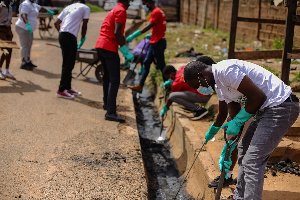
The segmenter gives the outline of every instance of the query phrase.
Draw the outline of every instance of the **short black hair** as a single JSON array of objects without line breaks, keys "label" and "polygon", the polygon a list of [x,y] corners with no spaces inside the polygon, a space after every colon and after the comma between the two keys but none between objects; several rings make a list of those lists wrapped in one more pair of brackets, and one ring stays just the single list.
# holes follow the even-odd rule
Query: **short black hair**
[{"label": "short black hair", "polygon": [[154,3],[156,1],[152,0],[141,0],[146,2],[150,2]]},{"label": "short black hair", "polygon": [[185,68],[184,71],[184,79],[185,81],[189,80],[198,79],[198,73],[204,70],[208,67],[208,65],[202,62],[198,61],[193,61],[189,63],[188,63]]},{"label": "short black hair", "polygon": [[72,0],[72,3],[75,3],[79,2],[83,4],[87,3],[84,1],[86,0]]},{"label": "short black hair", "polygon": [[206,64],[206,65],[210,65],[215,64],[217,63],[211,58],[207,56],[202,56],[196,59],[198,60],[195,61],[199,61]]},{"label": "short black hair", "polygon": [[169,74],[173,72],[174,72],[178,71],[174,68],[175,67],[171,65],[167,65],[166,68],[165,66],[162,72],[163,77],[164,75]]}]

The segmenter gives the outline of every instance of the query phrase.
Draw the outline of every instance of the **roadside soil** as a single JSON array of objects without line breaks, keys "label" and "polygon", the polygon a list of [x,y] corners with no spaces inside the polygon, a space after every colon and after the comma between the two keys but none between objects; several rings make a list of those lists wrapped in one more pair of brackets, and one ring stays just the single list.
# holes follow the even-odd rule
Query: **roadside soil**
[{"label": "roadside soil", "polygon": [[[10,70],[16,77],[16,81],[10,80],[0,81],[0,90],[1,96],[0,113],[1,119],[0,128],[1,132],[0,139],[0,199],[140,199],[147,199],[147,186],[136,124],[131,90],[120,86],[117,102],[119,114],[126,119],[126,123],[121,124],[104,120],[105,112],[102,108],[103,104],[102,97],[102,84],[89,81],[89,78],[95,79],[94,70],[90,71],[87,78],[81,77],[72,80],[72,86],[83,93],[83,96],[70,100],[61,99],[56,97],[56,93],[60,79],[62,58],[60,49],[52,46],[47,46],[46,43],[58,44],[58,32],[52,38],[41,40],[36,29],[34,33],[34,39],[32,49],[32,60],[38,67],[32,71],[20,70],[20,50],[14,50]],[[107,13],[92,13],[89,21],[87,39],[82,48],[93,49],[100,30],[100,26]],[[19,40],[13,25],[14,39],[19,45]],[[79,71],[79,63],[77,63],[73,71],[75,76]],[[122,76],[126,75],[122,71]]]}]

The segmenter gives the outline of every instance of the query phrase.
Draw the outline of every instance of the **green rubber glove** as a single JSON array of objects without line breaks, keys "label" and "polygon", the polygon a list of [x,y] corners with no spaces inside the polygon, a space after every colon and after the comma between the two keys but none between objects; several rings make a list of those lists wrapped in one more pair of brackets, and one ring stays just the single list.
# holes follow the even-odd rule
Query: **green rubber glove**
[{"label": "green rubber glove", "polygon": [[126,40],[128,42],[132,42],[133,39],[141,35],[141,31],[139,30],[137,31],[136,31],[132,34],[127,37]]},{"label": "green rubber glove", "polygon": [[214,126],[215,122],[213,122],[208,131],[205,135],[205,144],[207,144],[207,142],[213,138],[217,133],[220,129],[222,127],[218,127]]},{"label": "green rubber glove", "polygon": [[164,82],[163,87],[168,88],[170,88],[172,86],[172,82],[168,80]]},{"label": "green rubber glove", "polygon": [[152,33],[149,33],[145,35],[146,40],[147,39],[151,39],[150,38],[152,35]]},{"label": "green rubber glove", "polygon": [[[227,144],[226,142],[223,148],[222,152],[220,156],[219,163],[220,171],[222,171],[223,167],[222,167],[224,163],[225,171],[226,173],[225,178],[228,179],[227,172],[228,174],[231,164],[232,166],[231,155],[232,151],[234,150],[237,144],[237,142],[235,142],[232,146],[230,150],[229,159],[228,161],[224,161],[226,152]],[[229,145],[232,145],[230,144],[234,141],[228,141]]]},{"label": "green rubber glove", "polygon": [[169,107],[168,109],[165,103],[164,106],[162,110],[161,111],[161,116],[162,118],[165,114],[169,109]]},{"label": "green rubber glove", "polygon": [[46,9],[47,13],[51,16],[52,16],[56,13],[50,10],[51,9]]},{"label": "green rubber glove", "polygon": [[78,42],[77,48],[80,49],[84,42],[85,42],[86,38],[85,36],[83,39],[82,37],[79,43]]},{"label": "green rubber glove", "polygon": [[127,60],[132,61],[134,60],[134,56],[131,54],[126,46],[127,45],[123,45],[123,46],[119,48],[120,51]]},{"label": "green rubber glove", "polygon": [[29,22],[27,23],[26,24],[26,28],[29,33],[33,33],[32,28],[30,22]]},{"label": "green rubber glove", "polygon": [[244,123],[248,121],[254,114],[251,114],[246,111],[245,108],[242,108],[240,111],[233,119],[222,126],[220,127],[223,128],[227,127],[226,134],[231,135],[238,135],[240,131],[242,125],[243,127]]},{"label": "green rubber glove", "polygon": [[141,64],[141,68],[138,72],[138,75],[142,75],[144,68],[143,64],[142,66]]},{"label": "green rubber glove", "polygon": [[130,67],[130,61],[128,61],[125,57],[125,60],[123,64],[123,66],[126,68],[124,69],[129,69]]}]

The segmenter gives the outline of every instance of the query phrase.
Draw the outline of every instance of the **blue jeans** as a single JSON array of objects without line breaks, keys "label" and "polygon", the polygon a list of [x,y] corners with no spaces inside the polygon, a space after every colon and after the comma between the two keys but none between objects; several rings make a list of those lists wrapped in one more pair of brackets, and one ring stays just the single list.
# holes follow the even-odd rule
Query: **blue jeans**
[{"label": "blue jeans", "polygon": [[239,169],[237,182],[234,199],[239,200],[258,200],[262,199],[263,186],[264,182],[264,175],[265,167],[270,156],[273,151],[278,145],[283,137],[294,123],[298,117],[299,113],[299,102],[284,102],[281,104],[272,108],[267,107],[262,111],[258,112],[249,126],[244,136],[238,145],[238,159]]},{"label": "blue jeans", "polygon": [[166,48],[166,40],[167,39],[163,38],[158,41],[158,42],[154,44],[150,44],[146,57],[144,61],[144,69],[139,83],[142,87],[143,86],[148,75],[150,70],[150,67],[152,63],[155,59],[157,67],[162,71],[166,65],[165,62],[164,51]]}]

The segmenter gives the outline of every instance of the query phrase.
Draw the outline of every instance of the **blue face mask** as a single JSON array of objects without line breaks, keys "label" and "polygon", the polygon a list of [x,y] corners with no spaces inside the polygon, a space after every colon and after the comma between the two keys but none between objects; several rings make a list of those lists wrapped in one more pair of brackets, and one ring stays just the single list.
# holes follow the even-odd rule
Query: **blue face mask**
[{"label": "blue face mask", "polygon": [[149,11],[149,8],[145,5],[144,4],[142,8],[147,12]]},{"label": "blue face mask", "polygon": [[14,1],[10,1],[10,5],[11,7],[14,3]]},{"label": "blue face mask", "polygon": [[211,86],[210,87],[206,79],[204,78],[208,86],[209,87],[205,87],[201,86],[201,83],[199,78],[198,76],[198,80],[200,84],[200,86],[197,90],[200,94],[205,95],[211,95],[215,92],[214,91]]}]

